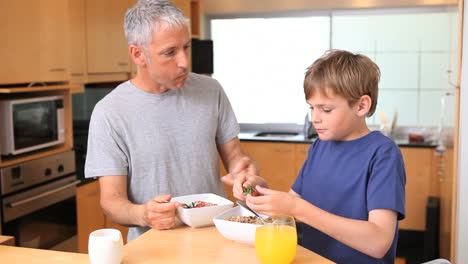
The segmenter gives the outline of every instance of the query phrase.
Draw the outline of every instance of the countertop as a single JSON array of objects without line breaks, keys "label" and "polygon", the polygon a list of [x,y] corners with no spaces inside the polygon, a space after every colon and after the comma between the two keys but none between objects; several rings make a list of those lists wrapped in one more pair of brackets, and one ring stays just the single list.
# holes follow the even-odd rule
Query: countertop
[{"label": "countertop", "polygon": [[[310,139],[305,137],[303,133],[299,133],[295,136],[281,137],[259,137],[255,136],[258,132],[252,131],[254,132],[241,132],[238,136],[241,141],[246,141],[267,142],[290,143],[299,143],[310,144],[314,142],[316,138],[312,138]],[[401,139],[392,139],[401,147],[424,148],[435,148],[437,145],[432,142],[411,143],[407,140]]]},{"label": "countertop", "polygon": [[[231,263],[235,264],[244,263],[261,263],[256,259],[255,247],[231,241],[223,237],[214,226],[194,229],[186,226],[173,229],[161,231],[155,230],[151,230],[134,240],[124,246],[123,259],[122,264],[126,264],[163,263],[167,264],[176,263],[220,263],[227,264]],[[0,246],[0,258],[3,262],[11,264],[22,263],[52,264],[59,263],[75,264],[76,263],[89,263],[89,259],[87,254],[72,253],[55,251],[6,246]],[[296,257],[292,263],[295,264],[334,263],[298,245]]]}]

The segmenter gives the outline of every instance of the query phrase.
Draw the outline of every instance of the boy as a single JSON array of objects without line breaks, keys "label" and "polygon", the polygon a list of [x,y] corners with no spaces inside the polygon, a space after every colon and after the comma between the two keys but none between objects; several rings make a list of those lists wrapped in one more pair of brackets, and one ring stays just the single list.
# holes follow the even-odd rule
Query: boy
[{"label": "boy", "polygon": [[406,178],[403,160],[398,147],[394,142],[379,132],[368,130],[365,119],[375,112],[377,102],[380,73],[378,66],[365,56],[339,50],[332,50],[313,63],[306,72],[304,83],[304,90],[307,103],[311,106],[312,120],[319,137],[309,149],[308,157],[289,193],[281,192],[261,187],[267,186],[265,181],[258,176],[246,175],[238,178],[233,189],[235,196],[242,199],[242,188],[257,183],[257,191],[264,196],[253,197],[249,195],[245,199],[252,209],[267,215],[291,215],[303,223],[303,246],[337,263],[394,263],[398,230],[398,220],[404,219],[405,187]]}]

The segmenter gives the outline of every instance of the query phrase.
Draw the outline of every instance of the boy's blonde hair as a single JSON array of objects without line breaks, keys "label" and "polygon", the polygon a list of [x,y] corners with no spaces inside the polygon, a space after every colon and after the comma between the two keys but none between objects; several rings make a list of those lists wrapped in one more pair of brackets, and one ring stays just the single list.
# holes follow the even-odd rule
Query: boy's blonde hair
[{"label": "boy's blonde hair", "polygon": [[329,50],[320,58],[313,63],[307,70],[304,81],[304,94],[307,101],[314,93],[318,91],[326,94],[330,91],[347,99],[350,106],[354,105],[363,95],[368,95],[371,99],[371,106],[366,116],[369,117],[373,115],[376,108],[378,96],[378,85],[380,77],[380,72],[379,67],[366,56],[359,54],[354,54],[350,52],[342,50]]}]

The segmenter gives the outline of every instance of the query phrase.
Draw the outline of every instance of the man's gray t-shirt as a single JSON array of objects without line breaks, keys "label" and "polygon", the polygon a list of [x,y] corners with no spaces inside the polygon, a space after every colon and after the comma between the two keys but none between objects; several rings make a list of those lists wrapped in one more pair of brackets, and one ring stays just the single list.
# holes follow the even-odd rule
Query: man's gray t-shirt
[{"label": "man's gray t-shirt", "polygon": [[[96,104],[91,117],[85,171],[86,177],[114,175],[127,175],[128,191],[129,200],[137,204],[143,204],[157,195],[170,194],[177,196],[200,193],[213,193],[225,196],[223,185],[220,180],[217,145],[227,143],[239,134],[239,126],[227,97],[219,83],[210,77],[190,73],[185,84],[181,89],[168,91],[162,94],[152,94],[137,88],[129,81],[122,83]],[[148,228],[129,228],[128,242],[148,230]]]}]

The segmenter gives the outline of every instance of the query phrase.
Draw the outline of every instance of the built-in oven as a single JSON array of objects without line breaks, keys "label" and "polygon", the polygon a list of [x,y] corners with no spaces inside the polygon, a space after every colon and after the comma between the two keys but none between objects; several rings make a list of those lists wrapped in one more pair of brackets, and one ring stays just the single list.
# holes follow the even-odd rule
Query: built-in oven
[{"label": "built-in oven", "polygon": [[75,155],[73,151],[69,151],[37,159],[13,166],[2,168],[0,172],[1,188],[1,231],[3,235],[15,236],[16,246],[46,249],[60,249],[58,245],[76,237],[77,232],[76,215],[76,187],[79,182],[75,173]]}]

